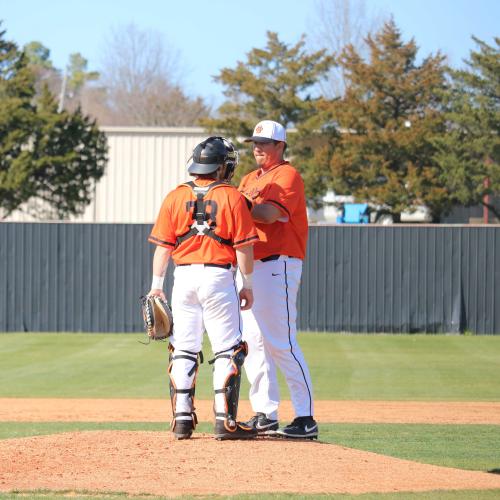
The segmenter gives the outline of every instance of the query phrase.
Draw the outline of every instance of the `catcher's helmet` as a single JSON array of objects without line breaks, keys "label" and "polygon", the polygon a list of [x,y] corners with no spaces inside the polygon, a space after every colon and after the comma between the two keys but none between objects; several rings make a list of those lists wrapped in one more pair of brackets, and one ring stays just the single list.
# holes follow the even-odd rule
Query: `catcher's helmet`
[{"label": "catcher's helmet", "polygon": [[218,170],[221,166],[225,166],[225,171],[222,176],[223,179],[230,179],[238,162],[238,153],[232,143],[224,137],[218,137],[214,136],[209,138],[197,145],[193,151],[192,162],[188,168],[188,173],[192,175],[197,175],[210,174]]}]

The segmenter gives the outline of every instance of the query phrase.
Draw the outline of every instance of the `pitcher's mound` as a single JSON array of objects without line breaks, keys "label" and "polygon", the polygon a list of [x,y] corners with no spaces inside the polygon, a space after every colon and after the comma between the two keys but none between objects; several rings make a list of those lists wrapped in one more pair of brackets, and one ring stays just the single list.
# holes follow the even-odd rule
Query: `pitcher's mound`
[{"label": "pitcher's mound", "polygon": [[309,493],[349,493],[500,488],[500,476],[492,474],[427,465],[314,441],[292,441],[280,439],[261,439],[249,441],[215,441],[211,435],[195,434],[191,440],[175,441],[170,432],[118,431],[86,431],[0,441],[0,491],[48,489],[53,490],[141,493],[169,496],[192,494],[214,494],[227,495],[243,493],[280,492]]}]

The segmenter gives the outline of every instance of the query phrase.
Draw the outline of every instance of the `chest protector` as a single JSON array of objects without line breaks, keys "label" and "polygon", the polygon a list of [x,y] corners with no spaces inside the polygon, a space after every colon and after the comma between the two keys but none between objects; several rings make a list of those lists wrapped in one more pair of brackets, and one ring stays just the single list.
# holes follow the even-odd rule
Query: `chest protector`
[{"label": "chest protector", "polygon": [[[215,234],[217,209],[217,203],[213,200],[205,200],[204,198],[210,190],[219,186],[228,186],[224,181],[218,181],[206,186],[198,186],[192,181],[183,184],[191,188],[196,197],[196,200],[191,200],[186,202],[186,211],[190,212],[194,208],[192,215],[193,222],[189,230],[181,236],[177,237],[176,246],[178,246],[189,238],[195,236],[207,236],[222,244],[232,246],[232,240],[223,238]],[[207,211],[207,207],[210,207],[210,211]]]}]

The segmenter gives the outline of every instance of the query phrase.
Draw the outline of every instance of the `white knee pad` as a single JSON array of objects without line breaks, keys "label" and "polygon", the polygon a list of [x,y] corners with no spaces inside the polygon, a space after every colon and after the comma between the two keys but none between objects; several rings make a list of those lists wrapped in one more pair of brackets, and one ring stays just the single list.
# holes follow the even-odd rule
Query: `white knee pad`
[{"label": "white knee pad", "polygon": [[170,393],[173,417],[172,424],[172,430],[174,430],[176,422],[180,420],[190,420],[194,429],[197,423],[194,402],[196,379],[199,365],[204,361],[201,352],[195,353],[189,351],[175,350],[170,344],[169,349],[171,353],[168,371],[170,379]]}]

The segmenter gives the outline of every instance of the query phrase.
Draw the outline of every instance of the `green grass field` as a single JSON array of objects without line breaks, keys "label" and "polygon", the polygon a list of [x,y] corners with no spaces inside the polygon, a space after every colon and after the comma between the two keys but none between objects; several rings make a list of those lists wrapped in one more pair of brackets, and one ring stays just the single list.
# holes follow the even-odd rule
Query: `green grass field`
[{"label": "green grass field", "polygon": [[[388,335],[338,335],[322,333],[299,334],[299,340],[310,367],[316,399],[351,400],[491,401],[500,401],[500,336]],[[145,336],[138,334],[41,334],[0,334],[0,379],[9,382],[0,385],[0,397],[47,397],[162,398],[168,396],[168,378],[166,373],[168,361],[167,343],[157,343],[146,346],[139,343]],[[211,367],[207,362],[212,354],[207,344],[204,348],[205,362],[201,367],[196,391],[199,399],[212,399]],[[242,397],[246,399],[249,388],[243,376]],[[288,392],[281,378],[282,397],[288,398]]]},{"label": "green grass field", "polygon": [[[299,339],[310,366],[316,399],[347,400],[494,401],[500,401],[500,337],[488,336],[400,335],[340,335],[312,333],[299,335]],[[167,362],[168,355],[165,342],[144,346],[138,343],[144,336],[137,334],[41,334],[0,334],[0,397],[33,397],[166,398],[168,393]],[[344,424],[323,424],[320,429],[322,441],[425,463],[468,469],[497,472],[500,468],[500,426],[490,425]],[[166,430],[166,424],[150,423],[126,423],[0,422],[0,439],[79,430],[106,429]],[[250,499],[313,498],[395,500],[409,499],[450,500],[500,498],[500,490],[488,491],[474,491],[355,495],[241,495],[225,498]],[[99,495],[83,492],[0,493],[0,499],[59,499],[69,496],[73,499],[144,500],[159,500],[154,496]],[[212,399],[211,368],[206,361],[210,358],[210,350],[207,345],[204,350],[206,360],[199,371],[197,398]],[[243,376],[242,397],[246,398],[249,386]],[[202,422],[197,430],[209,432],[212,425]],[[288,392],[281,378],[282,398],[288,398]],[[204,497],[197,496],[184,498],[223,498],[214,496]]]}]

